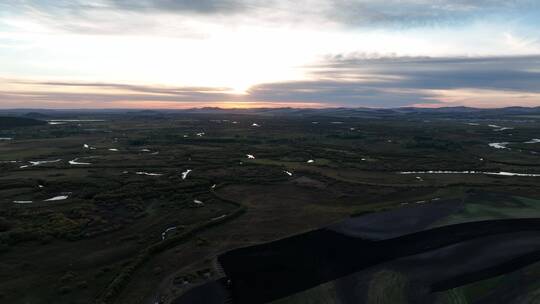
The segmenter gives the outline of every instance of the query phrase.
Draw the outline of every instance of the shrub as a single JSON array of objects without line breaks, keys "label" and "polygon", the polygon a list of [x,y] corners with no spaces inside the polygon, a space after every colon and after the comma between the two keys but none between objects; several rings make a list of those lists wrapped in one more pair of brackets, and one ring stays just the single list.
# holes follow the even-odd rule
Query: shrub
[{"label": "shrub", "polygon": [[4,252],[5,252],[9,251],[10,247],[9,245],[4,243],[0,243],[0,254]]},{"label": "shrub", "polygon": [[59,289],[59,293],[62,294],[67,294],[71,292],[72,290],[72,288],[70,286],[66,285],[65,286],[61,286]]},{"label": "shrub", "polygon": [[67,272],[60,278],[60,282],[65,283],[72,281],[76,277],[75,273],[71,272]]},{"label": "shrub", "polygon": [[86,289],[88,286],[88,282],[83,280],[84,281],[80,281],[76,283],[77,288],[84,289]]},{"label": "shrub", "polygon": [[153,271],[154,275],[158,275],[164,270],[161,267],[157,266],[155,267],[154,267],[152,271]]},{"label": "shrub", "polygon": [[4,232],[8,231],[12,228],[12,224],[6,219],[2,217],[0,217],[0,232]]}]

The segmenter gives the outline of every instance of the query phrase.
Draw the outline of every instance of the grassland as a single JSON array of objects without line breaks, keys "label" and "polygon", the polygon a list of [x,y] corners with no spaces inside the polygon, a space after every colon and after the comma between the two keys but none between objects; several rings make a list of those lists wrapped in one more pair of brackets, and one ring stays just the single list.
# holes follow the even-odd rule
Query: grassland
[{"label": "grassland", "polygon": [[[427,114],[401,117],[339,116],[275,116],[227,113],[207,114],[186,113],[72,114],[45,118],[58,121],[52,124],[0,128],[0,148],[0,303],[141,303],[168,302],[192,287],[221,275],[212,260],[216,255],[230,249],[270,241],[333,223],[355,214],[410,207],[422,201],[427,204],[437,198],[468,201],[465,211],[444,220],[441,224],[480,218],[539,217],[540,178],[473,174],[434,174],[404,175],[399,172],[440,170],[530,173],[540,173],[540,143],[524,143],[538,137],[540,122],[532,118],[498,117],[479,119],[431,116]],[[487,145],[494,142],[512,142],[507,149],[496,149]],[[495,131],[488,124],[500,124],[514,129]],[[379,291],[373,289],[373,298],[382,299]],[[66,195],[66,200],[45,200]],[[181,175],[189,169],[186,179]]]}]

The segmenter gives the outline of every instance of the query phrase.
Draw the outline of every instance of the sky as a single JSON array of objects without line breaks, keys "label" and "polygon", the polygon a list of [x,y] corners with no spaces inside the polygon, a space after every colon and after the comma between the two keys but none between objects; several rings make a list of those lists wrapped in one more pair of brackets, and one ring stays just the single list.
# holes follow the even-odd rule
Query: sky
[{"label": "sky", "polygon": [[88,1],[66,0],[0,0],[0,108],[141,108],[250,107],[365,107],[385,108],[410,106],[429,107],[465,106],[489,108],[512,106],[540,106],[540,0],[349,0],[104,0]]}]

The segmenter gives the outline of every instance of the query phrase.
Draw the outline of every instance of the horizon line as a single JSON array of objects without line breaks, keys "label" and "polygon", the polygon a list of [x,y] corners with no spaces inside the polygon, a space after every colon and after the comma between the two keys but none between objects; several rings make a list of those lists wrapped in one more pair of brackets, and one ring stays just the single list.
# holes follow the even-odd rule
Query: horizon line
[{"label": "horizon line", "polygon": [[201,107],[179,108],[23,108],[0,108],[0,111],[26,111],[31,110],[38,111],[42,110],[51,111],[90,111],[94,110],[99,111],[120,111],[118,110],[127,111],[177,111],[200,110],[208,109],[221,110],[266,110],[271,109],[276,110],[283,109],[306,110],[320,110],[343,109],[354,109],[377,110],[409,109],[426,109],[430,110],[445,109],[456,109],[460,108],[464,109],[487,110],[495,110],[515,108],[528,109],[536,109],[540,108],[540,104],[539,106],[514,106],[492,107],[481,107],[459,106],[424,107],[414,106],[386,107],[351,107],[347,106],[327,107],[215,107],[209,106]]}]

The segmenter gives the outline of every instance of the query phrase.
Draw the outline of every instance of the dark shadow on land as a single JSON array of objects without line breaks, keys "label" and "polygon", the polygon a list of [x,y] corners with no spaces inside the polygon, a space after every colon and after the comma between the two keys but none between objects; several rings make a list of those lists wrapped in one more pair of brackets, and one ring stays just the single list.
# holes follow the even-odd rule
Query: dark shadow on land
[{"label": "dark shadow on land", "polygon": [[[540,229],[540,219],[505,219],[458,224],[431,229],[383,240],[369,240],[345,234],[330,228],[325,228],[264,244],[233,250],[219,256],[218,260],[226,275],[225,279],[195,288],[176,300],[174,304],[195,303],[220,303],[253,304],[270,302],[355,273],[374,266],[401,258],[438,250],[450,246],[466,242],[471,246],[477,241],[483,247],[497,243],[497,234],[506,241],[512,240],[512,234],[522,234],[526,232],[535,232],[529,237],[532,244],[537,246],[529,246],[529,251],[508,254],[508,260],[501,262],[497,259],[491,261],[489,256],[483,257],[477,265],[459,274],[453,274],[449,277],[431,278],[431,289],[435,291],[452,288],[474,281],[511,271],[540,260],[540,238],[537,233]],[[463,254],[456,250],[454,254]],[[445,263],[444,259],[438,262]]]}]

